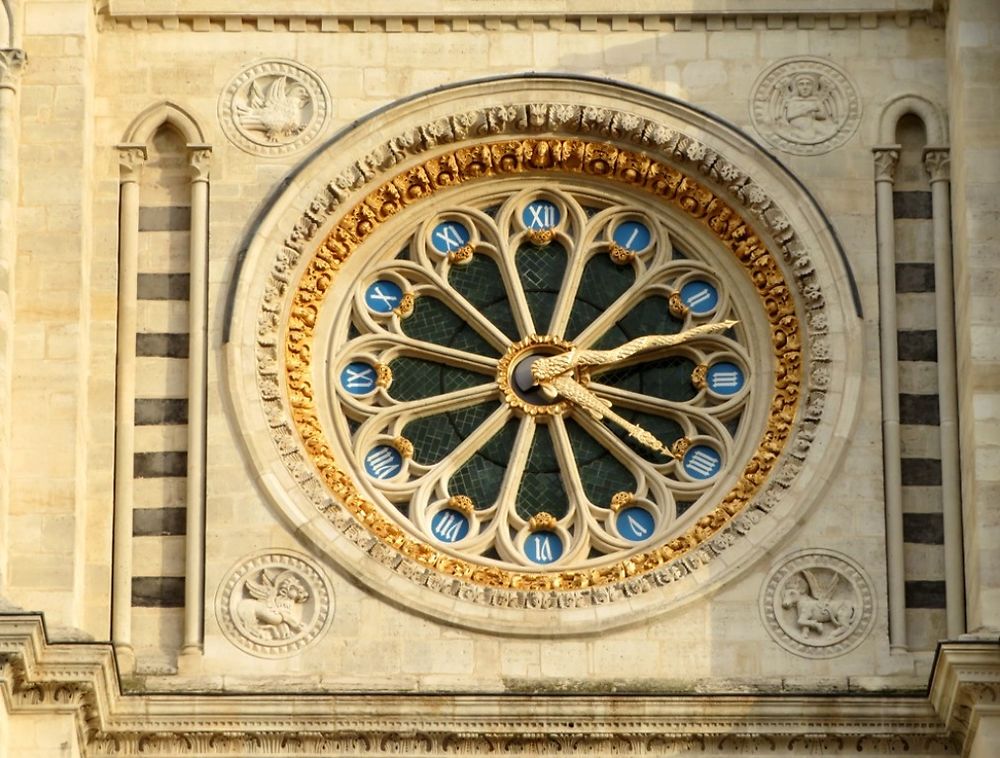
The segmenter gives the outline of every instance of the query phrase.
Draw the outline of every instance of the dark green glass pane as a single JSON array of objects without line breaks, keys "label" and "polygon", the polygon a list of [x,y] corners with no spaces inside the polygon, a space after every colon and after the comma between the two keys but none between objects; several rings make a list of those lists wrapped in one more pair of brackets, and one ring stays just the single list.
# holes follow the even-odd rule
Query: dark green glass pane
[{"label": "dark green glass pane", "polygon": [[736,437],[741,419],[742,419],[742,412],[741,412],[723,423],[728,432],[734,437]]},{"label": "dark green glass pane", "polygon": [[492,377],[463,369],[436,363],[418,358],[404,356],[392,360],[389,365],[394,379],[389,389],[389,397],[402,402],[423,399],[494,381]]},{"label": "dark green glass pane", "polygon": [[636,481],[630,472],[602,445],[573,420],[567,418],[566,427],[582,484],[587,498],[597,506],[608,507],[614,494],[622,491],[634,493],[636,489]]},{"label": "dark green glass pane", "polygon": [[546,512],[559,519],[569,511],[569,501],[560,474],[558,462],[549,429],[545,426],[539,424],[533,439],[516,499],[516,511],[522,518],[527,519],[540,512]]},{"label": "dark green glass pane", "polygon": [[[633,423],[637,424],[654,435],[659,441],[669,447],[679,438],[683,436],[683,431],[680,425],[669,418],[643,413],[628,409],[618,408],[619,414]],[[658,464],[667,462],[671,459],[666,455],[646,447],[628,435],[627,431],[609,423],[608,428],[621,439],[634,451],[648,461]]]},{"label": "dark green glass pane", "polygon": [[653,334],[673,334],[679,332],[683,325],[683,321],[670,315],[668,299],[661,297],[651,297],[641,301],[616,323],[614,327],[599,339],[595,346],[601,349],[610,349],[636,337]]},{"label": "dark green glass pane", "polygon": [[635,273],[631,266],[621,266],[614,263],[608,255],[601,254],[590,258],[586,265],[580,281],[575,300],[565,334],[566,338],[572,340],[635,282]]},{"label": "dark green glass pane", "polygon": [[405,425],[402,433],[414,446],[413,460],[422,465],[433,465],[441,460],[466,438],[493,412],[499,407],[499,402],[492,401],[449,412],[430,415],[410,421]]},{"label": "dark green glass pane", "polygon": [[424,296],[416,299],[413,313],[407,318],[402,320],[402,330],[408,337],[490,357],[495,357],[499,354],[474,330],[458,315],[452,311],[441,301],[433,297]]},{"label": "dark green glass pane", "polygon": [[517,252],[515,260],[517,269],[536,331],[543,334],[548,331],[558,295],[562,284],[567,258],[565,251],[557,242],[541,247],[526,243]]},{"label": "dark green glass pane", "polygon": [[696,364],[686,357],[669,356],[593,375],[596,382],[629,390],[655,398],[665,399],[676,402],[687,402],[696,395],[697,391],[691,381],[691,376]]},{"label": "dark green glass pane", "polygon": [[499,494],[513,447],[519,423],[518,419],[511,419],[483,447],[455,472],[449,480],[448,489],[450,495],[465,495],[471,498],[477,509],[489,508],[494,504]]},{"label": "dark green glass pane", "polygon": [[520,337],[509,304],[509,299],[499,267],[492,259],[484,255],[476,255],[465,265],[452,267],[449,272],[449,283],[507,336],[516,341]]}]

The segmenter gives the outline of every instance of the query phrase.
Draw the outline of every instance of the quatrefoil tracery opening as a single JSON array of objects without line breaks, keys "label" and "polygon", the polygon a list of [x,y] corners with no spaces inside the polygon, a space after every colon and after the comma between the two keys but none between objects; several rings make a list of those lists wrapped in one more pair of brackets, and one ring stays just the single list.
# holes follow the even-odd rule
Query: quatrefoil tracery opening
[{"label": "quatrefoil tracery opening", "polygon": [[[552,569],[603,564],[669,536],[692,519],[742,460],[751,383],[757,380],[741,301],[731,295],[731,282],[703,249],[679,242],[670,219],[608,193],[531,185],[440,208],[415,223],[412,232],[393,246],[372,254],[334,317],[330,343],[329,392],[338,439],[370,494],[411,531],[443,549],[497,566]],[[679,333],[696,325],[743,318],[744,323],[719,335],[703,336],[678,346],[644,352],[618,363],[578,371],[576,378],[629,422],[643,426],[667,445],[684,442],[676,458],[651,450],[605,419],[600,421],[571,401],[545,399],[523,384],[523,361],[573,348],[609,350],[643,335]]]}]

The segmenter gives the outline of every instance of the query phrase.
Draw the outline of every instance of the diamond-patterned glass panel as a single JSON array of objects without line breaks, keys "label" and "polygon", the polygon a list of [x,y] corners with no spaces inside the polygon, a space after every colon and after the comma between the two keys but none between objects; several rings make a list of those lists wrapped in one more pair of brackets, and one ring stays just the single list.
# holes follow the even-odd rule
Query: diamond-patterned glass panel
[{"label": "diamond-patterned glass panel", "polygon": [[471,498],[477,509],[489,508],[494,504],[499,494],[508,465],[519,423],[518,419],[512,419],[451,476],[448,485],[449,495],[465,495]]},{"label": "diamond-patterned glass panel", "polygon": [[[677,422],[665,417],[640,412],[628,409],[621,408],[617,411],[625,418],[633,423],[637,424],[655,436],[658,440],[669,448],[677,439],[683,436],[683,430]],[[648,448],[628,435],[626,431],[616,426],[608,427],[635,452],[647,460],[657,464],[667,462],[670,458],[659,452]]]},{"label": "diamond-patterned glass panel", "polygon": [[694,362],[684,357],[670,356],[631,365],[594,375],[595,381],[653,397],[678,402],[687,402],[696,396],[697,390],[691,382],[691,376],[695,366]]},{"label": "diamond-patterned glass panel", "polygon": [[635,282],[635,273],[631,266],[616,265],[607,254],[599,254],[590,258],[582,274],[577,294],[566,330],[565,338],[572,340]]},{"label": "diamond-patterned glass panel", "polygon": [[452,311],[439,299],[432,297],[418,297],[415,301],[413,313],[402,321],[402,330],[408,337],[490,357],[495,357],[499,354],[474,330],[468,325],[464,319]]},{"label": "diamond-patterned glass panel", "polygon": [[413,460],[422,465],[433,465],[441,460],[474,431],[493,412],[499,407],[499,402],[492,401],[444,413],[431,415],[412,420],[404,426],[403,434],[414,446]]},{"label": "diamond-patterned glass panel", "polygon": [[661,297],[652,297],[642,300],[597,341],[596,347],[600,349],[611,349],[639,336],[655,334],[676,334],[682,329],[683,322],[670,314],[668,299]]},{"label": "diamond-patterned glass panel", "polygon": [[614,494],[621,491],[634,493],[637,485],[634,476],[603,446],[574,421],[567,419],[566,428],[583,487],[588,499],[595,505],[608,507]]},{"label": "diamond-patterned glass panel", "polygon": [[413,357],[404,356],[391,360],[389,365],[393,378],[388,393],[393,399],[403,402],[423,399],[491,382],[493,377],[472,372],[468,370]]},{"label": "diamond-patterned glass panel", "polygon": [[542,247],[524,243],[517,252],[515,260],[517,269],[536,331],[543,333],[548,331],[555,305],[564,277],[567,257],[564,248],[556,242]]},{"label": "diamond-patterned glass panel", "polygon": [[560,473],[558,461],[550,432],[547,425],[539,425],[533,439],[516,499],[517,514],[527,520],[537,513],[546,512],[558,518],[568,514],[569,500]]},{"label": "diamond-patterned glass panel", "polygon": [[509,305],[509,297],[499,268],[495,262],[486,255],[475,255],[467,264],[450,268],[448,278],[450,284],[508,337],[515,341],[520,338],[514,318]]}]

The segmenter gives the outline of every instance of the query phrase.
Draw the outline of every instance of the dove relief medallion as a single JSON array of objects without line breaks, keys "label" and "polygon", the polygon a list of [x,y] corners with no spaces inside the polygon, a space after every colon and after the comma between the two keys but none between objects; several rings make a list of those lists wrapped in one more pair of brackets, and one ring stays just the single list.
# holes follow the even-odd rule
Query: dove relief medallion
[{"label": "dove relief medallion", "polygon": [[872,627],[875,615],[871,581],[860,566],[848,557],[832,551],[815,549],[792,554],[770,574],[764,585],[760,600],[761,614],[767,631],[783,648],[803,657],[828,658],[842,655],[860,644]]},{"label": "dove relief medallion", "polygon": [[247,152],[265,156],[279,156],[298,150],[313,140],[325,127],[329,118],[329,92],[317,75],[299,64],[283,60],[270,60],[255,64],[244,69],[232,79],[222,93],[219,104],[219,117],[224,132],[233,143]]},{"label": "dove relief medallion", "polygon": [[261,657],[281,657],[294,654],[315,641],[329,626],[333,616],[333,594],[329,583],[316,565],[304,556],[291,551],[271,550],[244,559],[231,570],[218,595],[217,614],[220,626],[228,639],[242,650]]}]

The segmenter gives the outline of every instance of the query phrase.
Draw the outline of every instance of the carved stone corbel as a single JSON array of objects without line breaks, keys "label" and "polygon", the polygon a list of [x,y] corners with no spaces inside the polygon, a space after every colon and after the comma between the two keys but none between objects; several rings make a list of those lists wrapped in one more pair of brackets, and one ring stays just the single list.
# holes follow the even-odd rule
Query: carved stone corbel
[{"label": "carved stone corbel", "polygon": [[188,145],[189,155],[189,164],[191,171],[191,182],[207,182],[209,178],[211,163],[212,151],[212,147],[208,145]]},{"label": "carved stone corbel", "polygon": [[895,178],[895,173],[899,158],[900,145],[892,145],[890,146],[881,146],[873,148],[875,167],[875,181],[893,183]]},{"label": "carved stone corbel", "polygon": [[25,50],[14,48],[0,49],[0,89],[9,89],[15,91],[27,64],[27,56]]},{"label": "carved stone corbel", "polygon": [[117,146],[120,171],[120,181],[124,183],[127,182],[138,182],[142,166],[148,157],[147,149],[145,145],[137,144],[121,144]]},{"label": "carved stone corbel", "polygon": [[927,146],[923,152],[923,164],[931,184],[941,181],[950,181],[950,149],[946,147],[939,147]]}]

